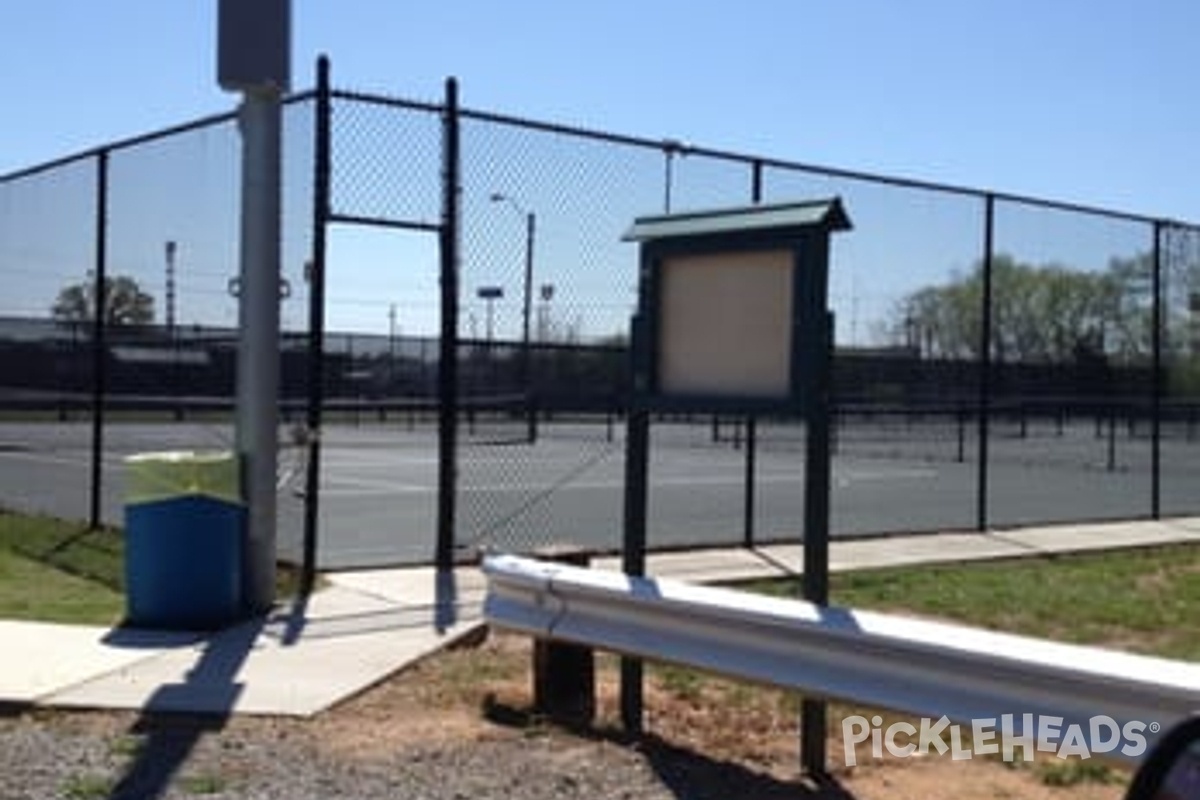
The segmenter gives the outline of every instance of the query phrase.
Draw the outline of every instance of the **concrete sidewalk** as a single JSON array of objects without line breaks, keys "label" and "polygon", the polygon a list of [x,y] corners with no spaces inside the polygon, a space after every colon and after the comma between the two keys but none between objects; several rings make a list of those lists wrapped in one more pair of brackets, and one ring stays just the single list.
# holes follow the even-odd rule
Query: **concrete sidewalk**
[{"label": "concrete sidewalk", "polygon": [[[427,567],[330,574],[327,585],[302,606],[281,606],[265,620],[250,621],[212,635],[205,635],[0,621],[0,703],[46,707],[309,716],[321,712],[480,628],[485,579],[477,568],[465,567],[443,577]],[[830,561],[834,571],[935,563],[960,562],[1200,541],[1200,517],[1158,522],[1083,524],[980,533],[955,533],[889,537],[831,542]],[[788,575],[803,571],[800,545],[778,545],[753,549],[726,549],[663,553],[648,557],[648,574],[696,582],[716,582]],[[600,558],[594,567],[619,570],[620,558]]]}]

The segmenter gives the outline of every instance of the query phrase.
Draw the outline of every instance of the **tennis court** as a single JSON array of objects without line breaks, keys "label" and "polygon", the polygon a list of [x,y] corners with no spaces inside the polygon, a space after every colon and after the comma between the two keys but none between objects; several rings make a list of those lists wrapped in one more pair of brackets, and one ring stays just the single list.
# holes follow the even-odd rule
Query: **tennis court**
[{"label": "tennis court", "polygon": [[[564,543],[602,550],[620,549],[623,506],[624,442],[620,421],[599,417],[540,422],[536,444],[496,435],[524,421],[462,429],[458,487],[457,543],[465,554],[480,549],[527,550]],[[379,420],[368,415],[358,421],[342,421],[324,429],[320,483],[319,564],[326,569],[431,561],[434,551],[437,504],[437,448],[433,421]],[[933,419],[852,421],[839,428],[833,465],[832,534],[838,536],[974,528],[978,485],[977,440],[972,426],[960,440],[958,420]],[[1038,419],[1021,429],[998,420],[992,426],[987,477],[990,523],[997,525],[1148,516],[1150,441],[1124,429],[1113,441],[1089,419],[1060,425]],[[747,522],[747,450],[743,432],[731,423],[656,422],[651,456],[649,541],[652,548],[737,544],[744,540]],[[86,519],[88,504],[90,423],[76,422],[0,423],[0,479],[7,507]],[[798,541],[802,536],[804,471],[803,431],[800,426],[760,423],[755,456],[752,524],[755,541]],[[110,523],[121,523],[125,456],[138,452],[230,446],[232,428],[209,422],[126,422],[105,426],[102,516]],[[279,548],[284,559],[299,560],[303,514],[303,449],[286,445],[280,451]],[[1187,504],[1187,488],[1200,480],[1200,443],[1183,435],[1163,437],[1163,507]]]}]

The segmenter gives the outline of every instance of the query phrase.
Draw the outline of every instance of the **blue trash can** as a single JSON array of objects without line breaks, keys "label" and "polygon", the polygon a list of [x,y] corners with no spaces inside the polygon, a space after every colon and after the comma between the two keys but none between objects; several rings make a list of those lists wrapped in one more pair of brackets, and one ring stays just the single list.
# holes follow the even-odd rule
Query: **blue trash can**
[{"label": "blue trash can", "polygon": [[246,512],[239,496],[239,467],[236,455],[229,452],[191,452],[141,453],[126,459],[128,488],[125,509],[125,569],[127,608],[126,623],[135,627],[190,630],[219,628],[241,618],[241,571]]}]

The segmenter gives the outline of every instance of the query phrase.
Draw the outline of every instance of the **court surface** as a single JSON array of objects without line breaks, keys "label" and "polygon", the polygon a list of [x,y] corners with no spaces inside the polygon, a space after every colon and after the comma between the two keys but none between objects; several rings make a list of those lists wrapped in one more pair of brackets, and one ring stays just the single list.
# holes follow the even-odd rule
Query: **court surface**
[{"label": "court surface", "polygon": [[[609,551],[620,549],[624,488],[624,448],[622,427],[591,423],[543,424],[537,444],[504,443],[495,430],[460,431],[456,541],[464,554],[482,549],[521,551],[562,543]],[[322,569],[427,563],[434,553],[437,512],[437,449],[433,427],[395,424],[334,424],[323,431],[318,554]],[[957,432],[941,424],[895,430],[863,427],[840,430],[832,468],[832,536],[974,529],[978,474],[974,430],[964,439],[961,464]],[[1062,429],[1029,429],[1022,438],[998,426],[991,438],[987,487],[991,526],[1145,517],[1150,513],[1150,441],[1124,432],[1112,441],[1082,421]],[[746,451],[737,434],[723,431],[717,442],[706,425],[655,424],[651,437],[649,545],[652,549],[743,543],[746,530]],[[80,519],[88,518],[91,427],[85,422],[0,423],[0,505]],[[756,455],[753,530],[756,541],[799,541],[803,531],[804,452],[802,435],[764,428]],[[232,431],[217,424],[129,422],[105,426],[102,517],[118,525],[123,515],[124,456],[144,452],[231,447]],[[1163,514],[1195,513],[1200,505],[1200,443],[1170,436],[1163,441]],[[279,551],[285,559],[299,559],[303,513],[303,449],[286,446],[280,452]]]}]

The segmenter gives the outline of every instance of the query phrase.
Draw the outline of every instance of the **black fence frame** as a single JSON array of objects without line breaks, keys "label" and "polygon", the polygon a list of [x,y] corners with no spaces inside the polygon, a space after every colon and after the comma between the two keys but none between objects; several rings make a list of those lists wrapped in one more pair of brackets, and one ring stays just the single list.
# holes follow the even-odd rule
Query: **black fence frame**
[{"label": "black fence frame", "polygon": [[[327,229],[332,225],[367,225],[418,231],[437,236],[440,255],[440,332],[436,401],[440,413],[437,536],[433,562],[444,570],[454,562],[459,414],[463,407],[458,365],[462,337],[459,331],[462,178],[460,124],[465,119],[656,151],[663,157],[663,210],[671,209],[674,159],[685,153],[745,167],[748,202],[761,202],[765,169],[775,169],[832,179],[843,179],[973,199],[983,205],[983,235],[980,247],[983,287],[978,361],[973,362],[977,392],[972,407],[956,407],[962,449],[966,420],[974,417],[977,458],[975,528],[984,532],[990,522],[988,488],[990,424],[996,409],[992,334],[994,239],[996,204],[1002,202],[1145,225],[1151,241],[1152,345],[1149,388],[1143,396],[1151,428],[1150,491],[1147,516],[1157,520],[1161,516],[1162,424],[1165,411],[1163,239],[1173,228],[1196,232],[1196,226],[1159,218],[1077,204],[814,165],[536,121],[459,107],[457,82],[449,79],[441,103],[425,103],[333,89],[328,60],[322,57],[316,68],[316,89],[288,96],[285,103],[315,103],[310,285],[307,354],[308,383],[303,415],[309,431],[320,432],[328,399],[325,393],[325,272]],[[337,100],[353,101],[436,115],[442,123],[441,214],[438,222],[358,216],[331,204],[331,176],[337,165],[331,118]],[[108,161],[112,153],[203,127],[232,121],[237,115],[228,112],[119,142],[0,177],[0,185],[80,161],[93,161],[96,171],[94,276],[98,287],[106,280]],[[99,290],[92,336],[90,526],[99,527],[105,412],[110,400],[105,353],[108,346]],[[310,584],[316,568],[320,495],[321,441],[316,435],[309,436],[304,517],[303,575]],[[756,463],[756,419],[746,423],[746,510],[744,544],[755,544],[753,512]],[[624,413],[624,402],[618,397],[615,413]]]}]

